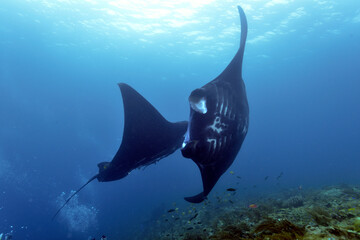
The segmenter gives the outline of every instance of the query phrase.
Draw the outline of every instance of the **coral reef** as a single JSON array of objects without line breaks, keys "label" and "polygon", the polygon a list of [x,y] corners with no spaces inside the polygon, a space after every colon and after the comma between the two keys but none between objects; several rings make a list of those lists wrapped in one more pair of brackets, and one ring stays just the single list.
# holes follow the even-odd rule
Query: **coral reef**
[{"label": "coral reef", "polygon": [[360,233],[360,217],[356,217],[358,218],[354,219],[353,226],[353,230]]},{"label": "coral reef", "polygon": [[282,240],[301,239],[305,234],[305,228],[303,227],[299,227],[295,225],[287,220],[282,220],[278,221],[273,219],[267,219],[255,228],[254,233],[255,239],[273,239]]},{"label": "coral reef", "polygon": [[304,205],[304,200],[302,196],[298,195],[291,197],[287,200],[284,201],[283,205],[285,208],[289,208],[293,207],[295,208],[300,207]]},{"label": "coral reef", "polygon": [[248,239],[252,239],[252,237],[250,234],[246,233],[238,226],[228,226],[218,232],[214,235],[209,238],[212,240],[221,240],[225,239],[229,240],[236,239],[243,240]]},{"label": "coral reef", "polygon": [[[320,189],[288,189],[254,198],[248,199],[242,194],[229,194],[225,192],[217,195],[201,204],[178,207],[176,211],[166,212],[143,232],[139,232],[133,239],[152,240],[170,240],[174,239],[187,240],[230,240],[234,239],[241,240],[253,239],[257,240],[270,239],[282,240],[301,239],[305,240],[320,239],[360,239],[360,188],[356,186],[343,185],[329,186]],[[249,207],[250,203],[256,203],[255,207]]]},{"label": "coral reef", "polygon": [[329,226],[330,221],[331,223],[331,219],[330,215],[327,210],[319,206],[315,206],[313,207],[307,210],[307,211],[311,216],[315,222],[319,225],[324,226]]}]

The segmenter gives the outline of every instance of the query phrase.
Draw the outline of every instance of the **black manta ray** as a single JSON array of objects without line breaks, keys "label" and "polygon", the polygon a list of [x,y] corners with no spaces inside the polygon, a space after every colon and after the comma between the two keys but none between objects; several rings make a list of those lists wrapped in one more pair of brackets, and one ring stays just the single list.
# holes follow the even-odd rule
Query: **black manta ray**
[{"label": "black manta ray", "polygon": [[183,145],[181,150],[184,157],[192,159],[200,169],[203,183],[203,192],[195,196],[185,198],[188,202],[197,203],[202,202],[207,196],[223,173],[226,171],[233,162],[240,149],[248,130],[249,118],[249,110],[245,87],[242,77],[242,67],[243,57],[247,33],[247,22],[245,14],[242,8],[238,6],[241,24],[241,31],[240,46],[236,54],[230,63],[222,73],[213,80],[202,87],[193,91],[189,97],[190,109],[190,118],[187,131]]},{"label": "black manta ray", "polygon": [[125,121],[122,142],[116,154],[111,162],[103,162],[98,164],[99,172],[67,199],[63,206],[57,211],[53,218],[55,218],[60,211],[70,200],[73,197],[90,182],[96,179],[100,182],[105,182],[117,180],[124,178],[134,169],[150,165],[174,152],[176,150],[181,147],[187,127],[187,121],[173,123],[169,122],[142,96],[127,84],[121,83],[119,85],[122,94],[124,109]]}]

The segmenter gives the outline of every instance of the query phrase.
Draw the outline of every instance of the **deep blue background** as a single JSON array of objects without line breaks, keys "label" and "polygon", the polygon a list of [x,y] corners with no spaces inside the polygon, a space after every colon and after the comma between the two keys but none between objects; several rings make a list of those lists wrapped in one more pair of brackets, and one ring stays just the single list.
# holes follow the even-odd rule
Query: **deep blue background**
[{"label": "deep blue background", "polygon": [[[70,191],[76,189],[97,172],[96,163],[111,160],[121,142],[123,123],[123,110],[121,96],[116,83],[127,82],[145,97],[170,121],[187,120],[189,112],[187,98],[191,91],[216,77],[225,67],[237,50],[239,34],[236,2],[225,4],[213,2],[204,7],[203,17],[209,16],[215,21],[201,25],[213,39],[196,44],[197,39],[181,35],[185,31],[200,31],[199,26],[190,24],[183,28],[166,30],[162,35],[148,36],[140,31],[121,32],[119,29],[97,25],[89,31],[78,22],[81,17],[97,18],[85,2],[79,11],[86,17],[76,15],[67,8],[66,1],[53,8],[45,8],[46,1],[5,1],[0,3],[0,233],[14,230],[14,239],[87,239],[88,235],[98,236],[102,234],[130,239],[134,230],[143,228],[156,209],[166,210],[176,202],[177,206],[187,206],[182,197],[197,193],[201,188],[200,175],[194,163],[182,157],[179,151],[145,170],[136,170],[120,181],[107,183],[92,182],[74,202],[73,209],[96,207],[98,214],[85,215],[81,221],[89,223],[89,227],[82,230],[76,228],[66,213],[50,221],[58,206],[56,199],[64,192],[68,195]],[[235,162],[218,183],[212,192],[220,192],[235,183],[234,175],[242,176],[241,186],[259,185],[256,191],[272,192],[279,188],[275,183],[275,177],[283,172],[281,187],[312,187],[341,183],[358,183],[360,179],[360,107],[360,69],[360,3],[354,0],[343,3],[309,0],[293,3],[268,5],[271,1],[258,2],[249,9],[251,1],[241,1],[248,15],[249,33],[245,54],[243,70],[251,112],[249,133]],[[219,33],[228,25],[234,27],[234,32],[224,38]],[[231,13],[228,19],[221,20],[221,15]],[[263,180],[266,175],[271,176],[265,185]],[[70,26],[62,25],[61,21],[74,24]],[[102,35],[105,28],[111,33]],[[290,14],[300,11],[300,16]],[[223,41],[233,44],[221,45]],[[89,220],[92,215],[96,221]]]}]

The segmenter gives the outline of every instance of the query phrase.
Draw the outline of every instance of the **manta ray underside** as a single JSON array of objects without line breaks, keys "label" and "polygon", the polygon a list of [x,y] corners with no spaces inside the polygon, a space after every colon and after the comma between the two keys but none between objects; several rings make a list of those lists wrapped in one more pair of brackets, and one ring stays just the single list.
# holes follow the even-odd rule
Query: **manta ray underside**
[{"label": "manta ray underside", "polygon": [[242,67],[243,57],[247,33],[247,22],[245,14],[242,8],[238,6],[241,24],[241,29],[240,46],[236,54],[230,63],[220,75],[202,87],[194,90],[189,97],[190,109],[190,118],[187,131],[183,145],[181,150],[184,157],[190,158],[196,163],[200,170],[203,184],[203,192],[192,197],[185,198],[188,202],[197,203],[202,202],[210,192],[224,172],[231,166],[239,151],[247,133],[249,121],[249,110],[245,87],[242,77]]},{"label": "manta ray underside", "polygon": [[122,142],[117,152],[111,162],[103,162],[98,164],[99,173],[94,176],[66,200],[62,207],[57,211],[53,218],[54,219],[64,206],[81,190],[89,183],[95,179],[101,182],[115,181],[125,177],[134,169],[150,165],[171,154],[176,150],[181,147],[187,127],[187,121],[172,123],[166,120],[148,101],[132,88],[128,85],[120,82],[119,86],[122,94],[124,109],[125,121]]}]

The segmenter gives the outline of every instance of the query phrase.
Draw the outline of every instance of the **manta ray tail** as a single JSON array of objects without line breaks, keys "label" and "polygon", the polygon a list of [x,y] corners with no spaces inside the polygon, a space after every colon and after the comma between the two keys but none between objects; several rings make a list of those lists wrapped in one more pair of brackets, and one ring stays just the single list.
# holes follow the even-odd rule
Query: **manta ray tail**
[{"label": "manta ray tail", "polygon": [[88,184],[98,177],[98,174],[96,175],[91,178],[82,186],[74,193],[68,198],[62,206],[55,214],[52,219],[53,221],[55,218],[59,213],[66,205],[74,196],[78,193]]}]

